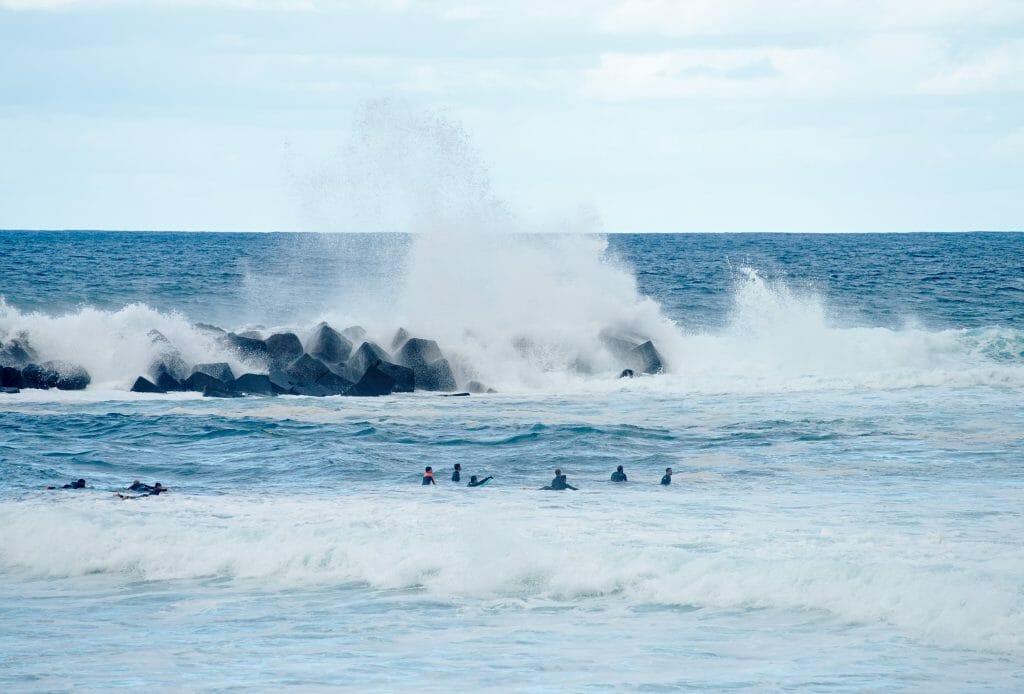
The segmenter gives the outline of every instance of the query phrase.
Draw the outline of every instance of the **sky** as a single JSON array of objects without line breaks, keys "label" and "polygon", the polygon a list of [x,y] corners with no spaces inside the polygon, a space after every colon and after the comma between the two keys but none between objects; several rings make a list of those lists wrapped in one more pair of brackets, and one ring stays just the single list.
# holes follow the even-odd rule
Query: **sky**
[{"label": "sky", "polygon": [[424,201],[472,190],[507,209],[523,230],[635,232],[806,232],[1024,230],[1024,0],[585,0],[494,2],[447,0],[0,0],[0,228],[279,231],[414,231]]}]

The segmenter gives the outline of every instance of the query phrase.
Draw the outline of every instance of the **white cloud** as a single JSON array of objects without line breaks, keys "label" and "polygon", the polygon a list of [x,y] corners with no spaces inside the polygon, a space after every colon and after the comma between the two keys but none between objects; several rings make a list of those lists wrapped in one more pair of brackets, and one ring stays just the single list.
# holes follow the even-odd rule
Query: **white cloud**
[{"label": "white cloud", "polygon": [[996,24],[1024,21],[1024,4],[1018,0],[775,0],[768,2],[761,0],[621,0],[603,14],[599,22],[600,30],[611,33],[675,36],[792,33],[826,33],[860,31],[898,31],[983,24]]},{"label": "white cloud", "polygon": [[585,72],[581,87],[584,95],[612,101],[646,100],[697,97],[722,98],[860,96],[976,93],[1024,90],[1024,41],[1012,40],[973,52],[962,51],[939,37],[923,33],[886,33],[867,36],[854,41],[809,48],[762,47],[727,49],[684,49],[654,52],[609,52],[601,55],[597,66]]}]

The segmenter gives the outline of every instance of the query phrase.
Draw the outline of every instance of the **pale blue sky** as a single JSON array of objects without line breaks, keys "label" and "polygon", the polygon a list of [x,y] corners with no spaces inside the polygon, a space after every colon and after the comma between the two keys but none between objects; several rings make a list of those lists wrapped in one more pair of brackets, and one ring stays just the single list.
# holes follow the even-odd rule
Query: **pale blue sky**
[{"label": "pale blue sky", "polygon": [[[459,134],[469,140],[446,166],[484,164],[494,193],[528,228],[582,228],[615,231],[890,231],[1024,228],[1024,5],[1021,0],[584,0],[503,2],[328,0],[0,0],[0,228],[208,229],[215,230],[371,230],[404,222],[354,213],[347,193],[374,187],[355,165],[377,157],[406,170],[400,180],[436,183],[443,142],[426,146],[421,156],[407,156],[414,139]],[[382,97],[408,116],[389,128],[406,133],[400,143],[352,158],[352,139],[368,136],[357,125]],[[388,199],[424,194],[388,188]]]}]

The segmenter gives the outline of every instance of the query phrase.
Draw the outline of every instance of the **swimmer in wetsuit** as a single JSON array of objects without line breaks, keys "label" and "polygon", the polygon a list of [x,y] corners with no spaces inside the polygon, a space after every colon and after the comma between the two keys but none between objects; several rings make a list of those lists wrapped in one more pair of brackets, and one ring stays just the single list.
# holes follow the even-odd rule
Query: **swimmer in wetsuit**
[{"label": "swimmer in wetsuit", "polygon": [[623,482],[628,481],[627,475],[624,473],[623,466],[619,465],[616,470],[611,475],[610,481],[617,482]]},{"label": "swimmer in wetsuit", "polygon": [[493,476],[489,476],[483,479],[478,481],[477,477],[476,475],[472,475],[468,484],[467,483],[467,487],[474,487],[481,486],[485,484],[489,481],[493,479]]},{"label": "swimmer in wetsuit", "polygon": [[665,474],[662,478],[660,484],[666,486],[671,484],[672,469],[670,467],[666,469]]},{"label": "swimmer in wetsuit", "polygon": [[454,466],[451,478],[451,481],[455,482],[459,482],[461,478],[461,463],[455,463]]},{"label": "swimmer in wetsuit", "polygon": [[159,482],[157,482],[152,486],[143,484],[136,480],[128,489],[132,491],[139,491],[144,493],[133,496],[117,493],[116,496],[122,499],[136,499],[151,496],[157,496],[162,493],[170,491]]},{"label": "swimmer in wetsuit", "polygon": [[422,481],[421,485],[435,485],[436,483],[434,479],[432,467],[431,466],[427,466],[423,475]]},{"label": "swimmer in wetsuit", "polygon": [[541,488],[543,490],[559,490],[559,491],[568,489],[573,490],[577,490],[577,488],[567,483],[567,475],[563,474],[560,469],[556,469],[555,473],[555,477],[549,485]]},{"label": "swimmer in wetsuit", "polygon": [[[79,489],[86,488],[86,481],[83,479],[79,479],[67,484],[62,485],[61,489]],[[54,486],[48,486],[44,488],[51,491],[58,488]]]}]

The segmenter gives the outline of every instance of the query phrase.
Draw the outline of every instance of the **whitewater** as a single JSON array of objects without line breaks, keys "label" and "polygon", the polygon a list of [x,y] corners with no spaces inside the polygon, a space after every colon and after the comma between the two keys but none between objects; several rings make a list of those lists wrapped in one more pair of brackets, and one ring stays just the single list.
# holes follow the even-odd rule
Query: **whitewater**
[{"label": "whitewater", "polygon": [[[31,390],[0,396],[0,680],[6,692],[81,688],[426,690],[820,690],[1009,691],[1024,687],[1024,473],[1024,236],[1018,234],[760,235],[179,234],[90,232],[0,232],[0,343],[23,335],[43,358],[75,361],[93,376],[84,391]],[[190,362],[219,361],[246,368],[196,323],[263,334],[292,329],[303,338],[322,319],[338,327],[358,324],[383,345],[399,327],[436,339],[462,380],[479,377],[497,392],[454,399],[420,391],[377,398],[279,396],[220,400],[193,393],[139,394],[128,390],[156,354],[148,331],[159,330]],[[605,328],[642,333],[656,342],[666,373],[623,380],[598,336]],[[168,485],[168,495],[124,501],[113,495],[135,479]],[[578,492],[542,492],[558,466]],[[469,474],[495,475],[486,488],[466,489]],[[425,464],[437,470],[437,487],[419,485]],[[86,490],[42,490],[81,477]],[[618,486],[607,479],[622,464],[631,481]],[[465,470],[461,484],[448,481],[455,462]],[[675,471],[669,488],[657,484],[667,466]]]}]

